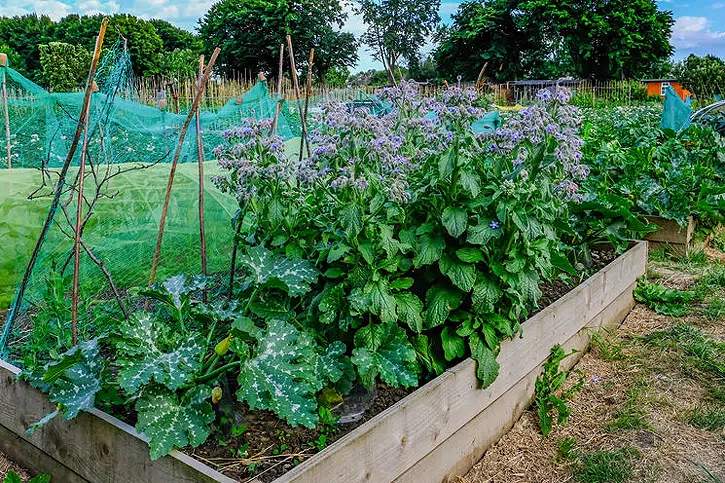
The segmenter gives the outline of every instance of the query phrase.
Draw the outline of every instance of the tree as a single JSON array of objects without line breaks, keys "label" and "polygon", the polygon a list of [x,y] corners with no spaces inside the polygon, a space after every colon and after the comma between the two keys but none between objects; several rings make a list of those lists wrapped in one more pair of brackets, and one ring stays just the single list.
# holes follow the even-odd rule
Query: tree
[{"label": "tree", "polygon": [[[152,23],[129,14],[116,14],[108,17],[107,42],[116,37],[114,33],[118,31],[126,38],[129,52],[134,71],[137,76],[148,76],[160,73],[161,60],[163,51],[163,42]],[[89,16],[81,16],[73,14],[65,17],[58,22],[55,33],[55,38],[60,41],[83,46],[89,50],[93,48],[104,16],[100,14]]]},{"label": "tree", "polygon": [[55,40],[54,35],[55,25],[49,17],[31,14],[22,16],[0,18],[0,43],[5,45],[15,52],[22,52],[21,62],[10,66],[25,76],[38,83],[42,82],[42,73],[40,62],[39,46]]},{"label": "tree", "polygon": [[90,52],[82,47],[60,42],[52,42],[39,46],[41,67],[44,83],[51,91],[60,92],[72,91],[78,88],[87,78],[92,56]]},{"label": "tree", "polygon": [[489,62],[489,74],[499,78],[533,77],[550,78],[569,74],[581,77],[603,79],[640,77],[656,70],[662,61],[671,55],[672,48],[669,42],[674,21],[670,11],[659,11],[656,0],[474,0],[463,4],[455,16],[452,28],[442,33],[437,56],[441,69],[451,74],[456,69],[467,78],[474,78],[485,61]]},{"label": "tree", "polygon": [[352,35],[341,33],[335,30],[343,26],[346,16],[338,0],[221,0],[213,5],[200,22],[199,30],[207,51],[219,46],[221,50],[217,63],[221,72],[226,74],[244,70],[254,73],[259,72],[276,75],[278,67],[279,46],[286,42],[286,34],[291,35],[296,56],[296,64],[303,68],[307,62],[307,55],[312,47],[316,49],[315,59],[316,71],[323,76],[332,67],[338,65],[346,66],[353,65],[357,60],[355,39]]},{"label": "tree", "polygon": [[676,77],[683,86],[695,94],[698,98],[707,99],[713,98],[716,95],[723,95],[725,92],[725,61],[715,56],[709,55],[701,57],[692,54],[683,61],[675,65],[674,69]]},{"label": "tree", "polygon": [[198,75],[199,67],[199,54],[191,49],[176,49],[167,53],[163,57],[161,72],[166,76],[180,78],[194,78]]},{"label": "tree", "polygon": [[324,84],[329,87],[334,88],[340,88],[345,86],[346,82],[350,76],[350,72],[348,68],[343,66],[336,66],[328,71],[326,76],[324,79]]},{"label": "tree", "polygon": [[202,52],[203,46],[202,40],[196,35],[179,28],[164,20],[158,19],[152,19],[148,21],[153,27],[162,40],[163,48],[164,52],[172,52],[176,50],[190,50],[198,56]]},{"label": "tree", "polygon": [[359,0],[357,7],[357,13],[362,15],[367,28],[361,40],[372,49],[376,58],[382,62],[392,80],[399,61],[403,58],[409,61],[419,56],[419,51],[440,21],[438,13],[440,5],[440,0]]}]

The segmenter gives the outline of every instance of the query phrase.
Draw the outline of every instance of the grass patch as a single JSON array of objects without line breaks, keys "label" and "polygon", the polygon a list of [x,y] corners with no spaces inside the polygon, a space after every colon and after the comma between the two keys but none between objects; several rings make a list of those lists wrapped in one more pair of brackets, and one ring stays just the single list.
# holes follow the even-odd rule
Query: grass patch
[{"label": "grass patch", "polygon": [[576,442],[575,438],[571,437],[564,437],[557,443],[557,448],[556,461],[566,461],[572,459],[575,455]]},{"label": "grass patch", "polygon": [[598,349],[600,357],[604,360],[609,361],[618,361],[626,359],[623,346],[617,337],[609,330],[605,328],[593,334],[591,339],[591,343],[594,348]]},{"label": "grass patch", "polygon": [[622,408],[615,413],[614,420],[606,425],[606,429],[610,431],[622,430],[645,429],[651,429],[650,425],[646,420],[646,413],[643,402],[645,392],[646,392],[650,385],[644,380],[638,380],[628,389],[628,396]]},{"label": "grass patch", "polygon": [[691,375],[694,371],[698,371],[706,375],[713,376],[717,379],[725,379],[725,344],[720,343],[709,337],[700,329],[684,323],[681,323],[671,328],[663,331],[658,331],[641,338],[644,343],[653,347],[678,354],[681,368],[687,375]]},{"label": "grass patch", "polygon": [[705,409],[701,408],[697,408],[689,414],[688,421],[693,426],[710,431],[717,431],[725,427],[725,409],[717,407],[709,407]]},{"label": "grass patch", "polygon": [[709,319],[707,320],[714,321],[721,320],[725,318],[725,299],[718,297],[712,297],[706,304],[702,311],[703,315]]},{"label": "grass patch", "polygon": [[585,483],[623,483],[630,480],[633,476],[632,465],[632,461],[640,454],[637,450],[630,447],[626,446],[613,451],[599,451],[587,454],[582,454],[578,455],[578,461],[574,473],[578,480]]}]

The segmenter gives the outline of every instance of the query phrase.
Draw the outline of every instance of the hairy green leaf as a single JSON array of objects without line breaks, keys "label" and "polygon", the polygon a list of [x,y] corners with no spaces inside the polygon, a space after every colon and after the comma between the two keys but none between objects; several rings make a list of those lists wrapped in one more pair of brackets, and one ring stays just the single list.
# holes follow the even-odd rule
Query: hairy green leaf
[{"label": "hairy green leaf", "polygon": [[476,375],[484,388],[490,386],[498,376],[499,370],[499,365],[496,359],[496,353],[489,348],[485,341],[476,335],[472,335],[469,339],[469,344],[471,352],[471,356],[477,363]]},{"label": "hairy green leaf", "polygon": [[426,294],[426,309],[425,316],[426,328],[432,328],[443,324],[447,319],[451,311],[459,307],[462,301],[461,293],[457,289],[450,287],[437,285],[430,288]]},{"label": "hairy green leaf", "polygon": [[469,292],[473,288],[476,278],[476,269],[474,265],[460,261],[458,258],[444,254],[439,261],[439,266],[441,273],[449,278],[455,286],[459,288],[465,292]]},{"label": "hairy green leaf", "polygon": [[398,310],[398,316],[400,320],[409,326],[409,328],[415,332],[420,333],[423,329],[423,320],[422,316],[423,310],[423,304],[417,296],[411,293],[398,293],[394,295]]},{"label": "hairy green leaf", "polygon": [[416,268],[436,262],[440,257],[442,255],[445,244],[444,240],[440,236],[433,234],[426,234],[420,238],[417,248],[417,253],[413,260],[414,265]]},{"label": "hairy green leaf", "polygon": [[[390,385],[408,387],[417,385],[418,381],[416,370],[416,351],[410,343],[404,330],[395,324],[378,324],[373,326],[370,337],[378,344],[354,348],[352,355],[352,361],[357,368],[361,381],[365,386],[370,387],[374,384],[377,377]],[[356,333],[356,343],[358,338]]]},{"label": "hairy green leaf", "polygon": [[144,390],[143,394],[137,402],[135,407],[138,414],[136,430],[149,438],[151,458],[155,460],[167,454],[174,448],[179,448],[189,445],[196,447],[205,442],[210,433],[210,424],[215,420],[215,414],[211,405],[207,400],[211,394],[211,387],[203,385],[195,386],[184,392],[180,401],[177,393],[161,386],[153,385]]},{"label": "hairy green leaf", "polygon": [[477,225],[469,226],[468,231],[467,242],[476,245],[487,245],[491,240],[499,238],[501,236],[502,232],[501,228],[492,228],[491,226],[492,220],[488,219],[481,219]]},{"label": "hairy green leaf", "polygon": [[320,382],[316,373],[315,365],[310,363],[317,357],[316,345],[310,336],[286,322],[272,320],[261,337],[252,356],[243,362],[238,377],[239,388],[236,394],[239,399],[245,401],[251,409],[264,409],[272,411],[293,426],[300,425],[313,428],[317,421],[317,403],[315,397],[316,388],[320,387]]},{"label": "hairy green leaf", "polygon": [[121,336],[116,344],[119,368],[118,375],[118,381],[121,387],[130,394],[136,393],[141,386],[149,383],[152,379],[159,384],[175,390],[192,380],[200,365],[198,361],[200,353],[205,350],[198,338],[192,336],[180,344],[175,350],[169,352],[163,351],[158,338],[162,332],[156,327],[150,314],[143,312],[134,314],[130,318],[119,325],[119,331]]},{"label": "hairy green leaf", "polygon": [[280,255],[273,253],[260,245],[249,249],[248,253],[239,258],[239,263],[251,272],[251,281],[259,285],[268,285],[283,289],[293,296],[298,296],[310,291],[310,284],[317,280],[317,272],[307,260],[298,260],[292,261]]},{"label": "hairy green leaf", "polygon": [[465,339],[457,335],[454,329],[446,325],[441,333],[441,338],[442,346],[444,351],[445,359],[449,361],[465,356]]},{"label": "hairy green leaf", "polygon": [[448,206],[442,213],[442,223],[450,235],[456,238],[465,232],[467,225],[468,214],[464,209],[452,206]]}]

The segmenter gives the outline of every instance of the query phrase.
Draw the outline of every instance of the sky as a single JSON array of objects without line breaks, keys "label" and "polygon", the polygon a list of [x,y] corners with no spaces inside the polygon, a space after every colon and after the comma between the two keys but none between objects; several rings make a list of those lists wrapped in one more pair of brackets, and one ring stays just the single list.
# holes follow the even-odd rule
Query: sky
[{"label": "sky", "polygon": [[[129,13],[144,18],[161,18],[189,31],[194,31],[199,18],[203,16],[213,2],[209,1],[179,0],[0,0],[0,16],[11,16],[32,13],[45,14],[56,20],[70,13],[93,14]],[[725,58],[725,0],[659,0],[658,4],[662,10],[671,10],[676,21],[671,42],[675,48],[675,58],[679,60],[692,53],[699,55],[712,54]],[[345,8],[349,15],[343,30],[349,31],[358,36],[364,31],[365,26],[361,18],[353,13],[351,5],[347,3]],[[354,71],[366,70],[372,68],[382,68],[381,64],[374,60],[367,48],[363,46],[359,52],[360,59]],[[460,2],[449,0],[441,0],[440,17],[444,23],[449,23]],[[429,43],[423,49],[424,54],[431,50],[434,46]]]}]

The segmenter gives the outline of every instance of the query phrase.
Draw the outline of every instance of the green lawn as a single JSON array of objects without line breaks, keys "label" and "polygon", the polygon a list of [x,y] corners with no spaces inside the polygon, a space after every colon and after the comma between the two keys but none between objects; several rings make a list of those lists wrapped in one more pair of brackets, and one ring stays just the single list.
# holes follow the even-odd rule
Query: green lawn
[{"label": "green lawn", "polygon": [[[114,197],[100,201],[85,231],[84,239],[105,262],[120,287],[143,285],[149,274],[170,166],[165,164],[141,171],[133,171],[114,178],[111,185]],[[19,283],[38,236],[50,203],[50,198],[29,201],[27,197],[39,184],[39,171],[31,169],[0,170],[3,188],[0,192],[0,280],[0,309],[8,306]],[[162,250],[159,279],[179,272],[198,273],[200,269],[197,201],[198,197],[197,164],[183,164],[178,167],[171,199]],[[232,234],[230,221],[236,210],[236,203],[233,198],[218,191],[208,179],[219,171],[215,162],[207,162],[205,166],[206,188],[206,205],[205,214],[208,245],[209,267],[211,271],[223,270],[228,262],[231,249]],[[72,241],[54,227],[47,240],[33,276],[28,294],[29,301],[38,297],[47,272],[54,263],[61,264],[72,248]],[[105,288],[100,270],[84,256],[82,266],[82,273],[86,288],[93,291]],[[56,219],[62,224],[64,219],[59,210]],[[66,276],[73,271],[69,267]]]}]

